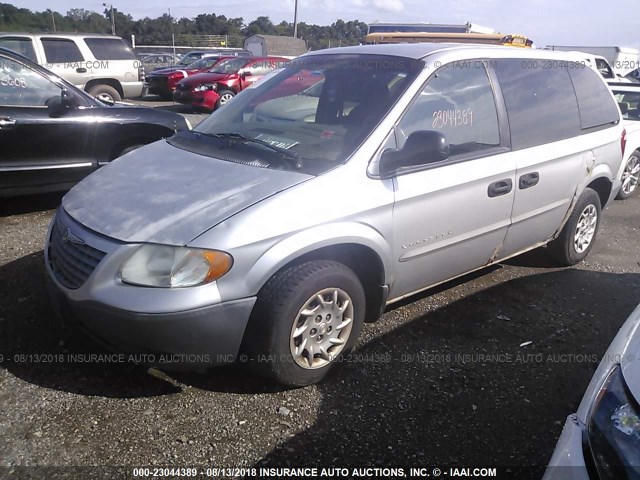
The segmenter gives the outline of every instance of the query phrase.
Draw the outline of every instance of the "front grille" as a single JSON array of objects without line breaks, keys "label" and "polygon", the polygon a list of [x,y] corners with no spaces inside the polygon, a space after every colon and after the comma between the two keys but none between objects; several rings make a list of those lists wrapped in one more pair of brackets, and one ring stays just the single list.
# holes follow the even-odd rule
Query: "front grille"
[{"label": "front grille", "polygon": [[164,76],[147,76],[146,79],[147,83],[166,84],[168,81],[168,77]]},{"label": "front grille", "polygon": [[104,257],[107,254],[90,246],[79,242],[75,237],[69,238],[64,239],[64,232],[69,231],[57,219],[52,227],[48,250],[49,263],[58,281],[68,288],[72,289],[76,289],[83,285],[84,283]]}]

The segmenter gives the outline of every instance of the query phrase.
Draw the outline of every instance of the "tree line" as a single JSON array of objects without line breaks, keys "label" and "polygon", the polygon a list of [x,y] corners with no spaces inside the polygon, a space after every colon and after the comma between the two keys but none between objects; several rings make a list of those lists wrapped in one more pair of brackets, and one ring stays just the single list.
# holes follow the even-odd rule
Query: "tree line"
[{"label": "tree line", "polygon": [[[246,24],[242,17],[230,18],[212,13],[199,14],[194,18],[176,18],[166,13],[158,17],[136,20],[130,15],[114,9],[114,16],[117,35],[128,41],[133,35],[146,45],[157,45],[166,44],[168,35],[174,34],[179,38],[198,35],[225,35],[241,44],[241,40],[255,34],[263,34],[293,36],[293,24],[285,21],[275,25],[267,16],[261,16]],[[110,9],[106,8],[102,13],[79,8],[69,10],[65,15],[49,10],[34,12],[28,9],[16,7],[10,4],[0,3],[0,31],[11,32],[52,32],[111,33],[112,24]],[[312,25],[302,22],[298,23],[298,36],[307,42],[307,47],[314,50],[334,46],[354,45],[363,42],[367,31],[367,24],[356,20],[348,21],[338,20],[329,26]]]}]

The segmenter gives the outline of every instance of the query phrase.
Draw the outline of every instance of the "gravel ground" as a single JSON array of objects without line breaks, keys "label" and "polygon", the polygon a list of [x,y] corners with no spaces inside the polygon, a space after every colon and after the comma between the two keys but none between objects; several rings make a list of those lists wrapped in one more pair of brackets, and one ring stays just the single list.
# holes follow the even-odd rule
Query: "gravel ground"
[{"label": "gravel ground", "polygon": [[79,335],[71,345],[62,341],[43,289],[43,244],[47,225],[62,195],[48,195],[3,200],[0,210],[0,376],[0,467],[31,466],[119,466],[123,465],[224,466],[284,465],[351,466],[445,465],[462,466],[512,466],[517,478],[537,478],[549,459],[567,414],[574,412],[602,354],[625,319],[640,300],[640,198],[614,203],[606,210],[596,246],[586,261],[573,268],[554,268],[543,248],[431,291],[390,308],[378,323],[366,325],[355,353],[322,384],[294,390],[281,389],[247,373],[241,365],[216,369],[206,374],[165,373],[128,364],[52,362],[41,354],[105,352]]}]

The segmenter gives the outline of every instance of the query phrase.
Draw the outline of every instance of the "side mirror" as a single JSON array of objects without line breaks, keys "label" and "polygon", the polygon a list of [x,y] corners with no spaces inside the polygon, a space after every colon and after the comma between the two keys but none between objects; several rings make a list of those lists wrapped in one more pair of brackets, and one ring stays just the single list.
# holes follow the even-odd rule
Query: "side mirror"
[{"label": "side mirror", "polygon": [[74,97],[72,93],[65,89],[62,89],[60,97],[53,97],[49,99],[45,102],[50,117],[58,117],[62,115],[65,111],[71,109],[74,105]]},{"label": "side mirror", "polygon": [[240,77],[241,79],[245,79],[250,76],[251,76],[251,73],[248,71],[244,71],[240,73]]},{"label": "side mirror", "polygon": [[393,176],[397,170],[403,167],[407,167],[425,165],[445,160],[449,157],[450,151],[449,146],[444,136],[440,132],[428,130],[430,131],[416,131],[409,135],[402,149],[389,149],[383,152],[380,159],[379,168],[381,178],[389,178]]}]

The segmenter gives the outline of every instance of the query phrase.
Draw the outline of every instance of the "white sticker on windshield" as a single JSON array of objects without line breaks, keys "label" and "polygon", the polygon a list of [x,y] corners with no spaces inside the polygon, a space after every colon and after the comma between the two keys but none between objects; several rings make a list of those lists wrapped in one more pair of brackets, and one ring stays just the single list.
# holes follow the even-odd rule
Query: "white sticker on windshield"
[{"label": "white sticker on windshield", "polygon": [[300,142],[282,137],[265,134],[259,134],[256,138],[264,141],[268,143],[273,146],[285,149],[288,149],[298,144]]}]

